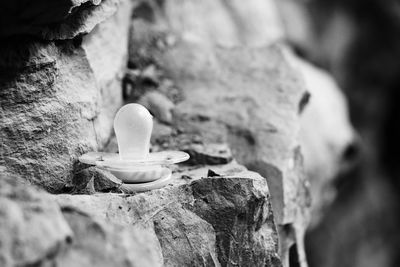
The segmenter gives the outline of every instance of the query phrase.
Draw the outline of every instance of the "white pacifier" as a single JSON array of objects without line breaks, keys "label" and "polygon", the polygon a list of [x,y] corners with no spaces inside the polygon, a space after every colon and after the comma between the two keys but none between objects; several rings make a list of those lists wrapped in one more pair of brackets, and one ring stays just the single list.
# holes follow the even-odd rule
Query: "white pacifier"
[{"label": "white pacifier", "polygon": [[153,125],[152,115],[145,107],[139,104],[127,104],[120,109],[117,113],[114,120],[114,129],[118,143],[119,153],[91,152],[85,154],[80,157],[79,161],[86,164],[94,165],[98,167],[109,171],[123,182],[125,188],[135,192],[145,191],[160,188],[166,185],[171,179],[171,170],[163,166],[185,161],[190,158],[187,153],[180,151],[166,151],[149,153],[150,141]]}]

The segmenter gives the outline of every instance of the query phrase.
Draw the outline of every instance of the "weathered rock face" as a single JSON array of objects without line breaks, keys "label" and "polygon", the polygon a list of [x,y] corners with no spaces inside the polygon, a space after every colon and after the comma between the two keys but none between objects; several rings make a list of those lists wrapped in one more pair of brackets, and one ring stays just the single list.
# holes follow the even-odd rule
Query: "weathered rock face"
[{"label": "weathered rock face", "polygon": [[[1,114],[0,134],[2,142],[1,161],[7,173],[21,174],[26,179],[52,192],[60,192],[70,183],[77,157],[87,150],[95,150],[105,144],[112,130],[112,118],[122,101],[120,78],[126,63],[128,22],[130,17],[129,2],[126,2],[124,7],[112,18],[97,27],[88,35],[70,40],[49,42],[27,39],[22,42],[9,40],[3,42],[0,63],[0,91]],[[85,20],[81,23],[92,23]]]},{"label": "weathered rock face", "polygon": [[0,234],[1,238],[0,251],[0,265],[5,267],[12,266],[132,266],[162,266],[158,260],[159,252],[157,245],[152,243],[152,234],[132,226],[122,226],[93,218],[86,214],[67,207],[61,209],[54,200],[53,196],[22,183],[23,179],[1,175],[0,180]]},{"label": "weathered rock face", "polygon": [[3,1],[0,5],[0,38],[7,38],[15,36],[27,35],[41,38],[47,40],[60,40],[71,39],[81,34],[86,34],[92,31],[95,26],[104,21],[116,12],[121,0],[76,0],[70,1],[62,0],[50,1],[52,0],[30,1],[17,0],[15,1]]},{"label": "weathered rock face", "polygon": [[[177,104],[174,110],[175,122],[181,133],[177,134],[175,138],[179,139],[186,135],[197,135],[200,142],[207,143],[227,142],[231,148],[235,158],[252,169],[257,171],[267,178],[272,194],[272,202],[278,224],[290,224],[307,217],[304,213],[309,205],[306,180],[301,171],[301,157],[297,142],[298,126],[298,108],[303,91],[299,87],[300,83],[286,60],[284,50],[279,47],[254,48],[250,49],[237,48],[229,49],[219,48],[213,51],[206,62],[195,56],[195,44],[191,43],[169,51],[166,60],[171,65],[164,67],[171,72],[176,71],[172,74],[180,87],[185,89],[185,100]],[[186,63],[177,63],[173,58],[183,58]],[[280,75],[281,79],[274,79],[275,75]],[[263,57],[268,58],[268,62],[263,61]],[[185,55],[180,54],[186,49]],[[246,66],[245,70],[240,66]]]},{"label": "weathered rock face", "polygon": [[[258,18],[269,17],[266,6],[273,7],[272,2],[253,1],[250,5],[232,2],[213,1],[209,3],[192,1],[168,1],[161,7],[154,4],[135,10],[136,17],[132,25],[130,60],[130,67],[134,68],[130,77],[134,92],[140,89],[146,97],[149,91],[158,90],[176,104],[173,109],[168,108],[159,101],[160,105],[153,114],[158,114],[161,109],[167,114],[162,117],[173,117],[168,123],[157,126],[153,137],[154,149],[173,147],[184,149],[191,143],[204,144],[227,143],[233,155],[238,161],[266,177],[271,190],[273,210],[278,225],[291,225],[282,230],[282,239],[289,239],[292,234],[298,242],[300,261],[305,264],[304,252],[302,248],[302,236],[307,223],[309,200],[307,181],[302,171],[301,154],[298,139],[300,126],[299,115],[306,91],[302,80],[292,64],[290,51],[283,46],[277,43],[277,34],[265,38],[269,33],[267,28],[263,34],[245,30],[248,25],[257,25]],[[294,241],[282,242],[281,254],[287,257],[289,248]],[[254,12],[254,16],[244,18],[240,15],[244,7]],[[133,100],[140,99],[140,95],[133,95]],[[154,109],[154,105],[148,105],[149,109]],[[151,68],[156,70],[149,74]],[[205,21],[204,16],[211,19]],[[162,19],[158,18],[162,12]]]},{"label": "weathered rock face", "polygon": [[70,226],[74,234],[72,241],[69,245],[52,259],[51,263],[60,266],[124,266],[163,266],[159,259],[160,251],[157,243],[153,243],[153,235],[140,228],[129,226],[123,226],[106,221],[94,219],[87,214],[65,206],[62,210],[63,215]]},{"label": "weathered rock face", "polygon": [[[174,179],[169,186],[161,189],[134,195],[108,194],[99,194],[91,196],[83,195],[58,195],[54,197],[64,211],[73,214],[82,212],[94,220],[101,220],[124,227],[137,227],[145,232],[152,233],[152,239],[148,241],[152,244],[155,251],[160,247],[162,252],[156,258],[166,266],[281,266],[277,248],[277,234],[274,223],[268,189],[265,179],[258,174],[248,171],[243,167],[235,163],[224,165],[217,165],[201,167],[181,167],[174,174]],[[75,222],[74,218],[70,219]]]}]

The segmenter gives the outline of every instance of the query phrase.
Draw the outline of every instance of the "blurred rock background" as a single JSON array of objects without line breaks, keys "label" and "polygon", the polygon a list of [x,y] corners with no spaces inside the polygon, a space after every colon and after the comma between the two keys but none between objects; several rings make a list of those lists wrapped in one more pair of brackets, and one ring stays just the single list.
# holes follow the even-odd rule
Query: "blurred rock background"
[{"label": "blurred rock background", "polygon": [[399,78],[399,61],[397,60],[399,51],[399,1],[353,1],[331,0],[291,1],[278,1],[285,23],[288,41],[300,56],[330,72],[343,90],[349,102],[351,121],[359,133],[360,139],[359,146],[350,147],[344,156],[349,158],[360,157],[357,163],[349,172],[340,174],[334,182],[338,194],[333,202],[325,211],[320,221],[309,230],[306,242],[310,266],[399,266],[400,237],[396,229],[400,222],[399,211],[399,180],[398,176],[399,144],[398,140],[400,115],[398,106]]}]

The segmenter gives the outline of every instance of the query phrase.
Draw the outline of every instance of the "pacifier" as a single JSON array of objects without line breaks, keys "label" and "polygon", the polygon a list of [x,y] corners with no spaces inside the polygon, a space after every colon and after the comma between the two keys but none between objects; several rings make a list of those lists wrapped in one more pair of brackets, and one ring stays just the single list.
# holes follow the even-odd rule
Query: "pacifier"
[{"label": "pacifier", "polygon": [[123,106],[117,113],[114,120],[114,129],[118,144],[119,153],[91,152],[85,154],[80,157],[79,161],[86,164],[93,165],[111,172],[124,183],[124,187],[134,192],[138,192],[161,188],[170,182],[172,173],[170,169],[165,166],[185,161],[190,158],[187,153],[180,151],[175,151],[149,152],[151,135],[153,126],[153,117],[145,107],[139,104],[134,103]]}]

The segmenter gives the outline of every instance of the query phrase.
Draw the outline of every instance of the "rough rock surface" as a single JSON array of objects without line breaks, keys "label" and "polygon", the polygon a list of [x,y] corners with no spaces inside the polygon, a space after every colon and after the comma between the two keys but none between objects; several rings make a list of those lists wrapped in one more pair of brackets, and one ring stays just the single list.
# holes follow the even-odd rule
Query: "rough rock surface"
[{"label": "rough rock surface", "polygon": [[[159,243],[162,252],[157,259],[167,266],[281,266],[278,254],[278,238],[274,223],[267,184],[265,179],[258,174],[248,171],[244,167],[234,162],[226,165],[222,165],[187,167],[182,166],[175,172],[173,181],[166,187],[161,189],[134,195],[113,194],[79,195],[58,195],[54,197],[64,211],[87,214],[90,218],[126,227],[137,227],[145,232],[152,233],[152,238],[150,242],[156,250]],[[209,178],[210,168],[214,175]]]},{"label": "rough rock surface", "polygon": [[0,56],[0,101],[1,107],[0,120],[1,156],[0,163],[5,168],[5,172],[19,174],[34,184],[39,185],[51,192],[61,192],[70,183],[78,156],[87,151],[100,148],[106,143],[112,130],[112,118],[118,107],[122,104],[121,85],[122,72],[126,64],[127,38],[130,14],[130,3],[126,2],[125,6],[112,18],[97,27],[88,35],[70,40],[51,42],[45,42],[28,39],[23,42],[8,40],[2,43],[2,52]]},{"label": "rough rock surface", "polygon": [[[249,25],[257,25],[258,18],[267,17],[273,2],[254,1],[244,4],[237,1],[184,1],[167,1],[161,8],[155,4],[147,8],[146,16],[138,10],[132,26],[130,53],[130,67],[135,69],[136,73],[141,73],[150,66],[157,66],[156,83],[135,79],[130,83],[144,91],[158,90],[166,94],[175,104],[172,114],[172,122],[168,125],[157,126],[153,137],[154,149],[173,147],[183,149],[190,144],[202,144],[227,143],[234,157],[241,163],[266,177],[271,193],[275,219],[279,226],[282,239],[281,253],[284,262],[288,262],[288,251],[293,242],[298,242],[298,246],[300,261],[305,265],[305,258],[302,241],[308,218],[308,211],[310,203],[307,180],[302,171],[302,159],[298,139],[300,127],[299,116],[302,106],[302,100],[306,94],[305,86],[293,64],[290,51],[277,42],[278,36],[272,34],[265,38],[271,32],[268,28],[258,33],[247,29]],[[254,12],[254,16],[243,18],[241,14],[243,7]],[[269,24],[275,25],[276,33],[280,30],[278,24]],[[149,12],[153,16],[148,19]]]},{"label": "rough rock surface", "polygon": [[97,192],[120,192],[119,188],[122,184],[122,181],[117,178],[109,172],[95,167],[90,167],[79,171],[74,174],[72,182],[74,186],[71,193],[91,194]]},{"label": "rough rock surface", "polygon": [[95,26],[113,15],[117,10],[121,0],[84,0],[62,1],[58,0],[54,1],[50,0],[31,1],[17,0],[15,1],[2,1],[0,4],[0,38],[6,38],[26,35],[38,37],[47,40],[60,40],[71,39],[81,34],[85,34],[91,32]]},{"label": "rough rock surface", "polygon": [[[234,157],[244,164],[261,173],[269,180],[269,184],[274,193],[273,198],[278,222],[287,223],[293,221],[296,207],[299,200],[294,194],[303,187],[299,171],[291,176],[290,172],[296,167],[295,161],[299,152],[296,139],[299,131],[298,114],[298,107],[303,91],[295,73],[291,68],[285,58],[284,50],[277,46],[247,49],[239,48],[216,48],[206,61],[195,56],[201,47],[191,43],[168,51],[165,61],[165,68],[174,76],[177,83],[181,88],[185,88],[185,100],[179,103],[174,110],[175,126],[181,130],[176,139],[188,134],[196,134],[203,143],[229,143]],[[171,58],[181,58],[185,61],[181,63]],[[281,79],[273,78],[278,72]],[[262,57],[269,58],[267,62]],[[202,67],[207,64],[207,68]]]},{"label": "rough rock surface", "polygon": [[125,266],[162,266],[158,260],[159,252],[156,245],[152,244],[152,235],[141,229],[130,226],[123,227],[112,223],[94,219],[87,214],[65,207],[61,209],[54,200],[53,196],[25,184],[23,179],[1,174],[0,179],[0,265],[5,267],[12,266]]},{"label": "rough rock surface", "polygon": [[44,259],[52,256],[57,253],[61,245],[67,241],[72,236],[72,232],[69,226],[64,219],[61,212],[50,196],[32,188],[22,185],[16,177],[10,177],[0,174],[0,234],[1,238],[0,247],[0,266],[32,266],[39,263]]},{"label": "rough rock surface", "polygon": [[138,266],[152,267],[163,266],[159,260],[160,251],[157,243],[153,243],[153,235],[142,229],[132,226],[122,226],[102,220],[96,220],[89,215],[76,210],[72,208],[65,207],[61,209],[66,221],[68,222],[74,234],[71,244],[58,254],[50,262],[58,266],[75,266],[79,267],[92,266],[131,266],[129,267]]}]

